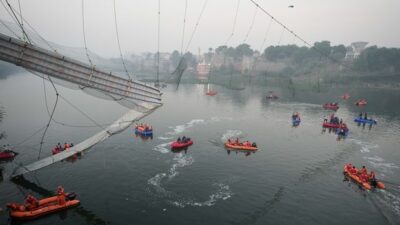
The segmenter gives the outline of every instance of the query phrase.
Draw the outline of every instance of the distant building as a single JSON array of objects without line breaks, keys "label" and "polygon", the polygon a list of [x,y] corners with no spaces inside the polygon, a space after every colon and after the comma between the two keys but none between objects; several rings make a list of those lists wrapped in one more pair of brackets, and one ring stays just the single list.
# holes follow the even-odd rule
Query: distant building
[{"label": "distant building", "polygon": [[353,42],[350,47],[347,47],[347,49],[345,57],[346,60],[352,60],[357,59],[363,50],[365,49],[366,45],[368,45],[368,42]]},{"label": "distant building", "polygon": [[197,64],[196,70],[197,74],[197,78],[201,81],[206,81],[208,80],[208,76],[210,72],[211,68],[211,64],[207,63],[203,60],[203,62]]}]

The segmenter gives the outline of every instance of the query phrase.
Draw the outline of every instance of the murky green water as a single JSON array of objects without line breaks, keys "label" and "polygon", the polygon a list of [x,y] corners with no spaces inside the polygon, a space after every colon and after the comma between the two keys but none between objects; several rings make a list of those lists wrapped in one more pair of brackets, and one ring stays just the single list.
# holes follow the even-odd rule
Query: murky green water
[{"label": "murky green water", "polygon": [[[308,91],[294,91],[286,88],[250,86],[241,91],[214,86],[218,94],[212,97],[205,95],[205,85],[194,85],[181,85],[179,91],[164,88],[164,106],[143,121],[154,125],[155,133],[153,139],[144,140],[134,136],[132,128],[105,141],[89,150],[79,160],[62,162],[25,176],[26,180],[16,184],[8,180],[9,175],[18,163],[32,162],[37,158],[40,135],[35,136],[16,148],[20,154],[13,162],[2,162],[3,180],[0,184],[0,203],[3,210],[6,203],[12,201],[22,202],[25,194],[30,192],[39,197],[49,195],[60,183],[69,191],[76,192],[82,204],[77,208],[37,220],[29,224],[241,224],[400,224],[400,163],[399,142],[400,126],[399,108],[400,91],[390,91],[371,89],[335,89],[323,90],[319,93]],[[48,118],[44,98],[42,80],[31,75],[26,74],[10,77],[0,82],[0,103],[5,114],[0,125],[0,132],[6,132],[8,138],[0,140],[0,144],[17,144],[44,126]],[[71,142],[78,143],[98,131],[97,127],[75,127],[94,125],[65,101],[61,100],[56,112],[55,120],[68,126],[53,123],[46,137],[42,156],[51,155],[50,148],[58,142]],[[89,96],[84,93],[59,87],[60,94],[100,123],[110,123],[128,110],[119,105]],[[365,165],[377,172],[377,176],[385,182],[387,189],[369,192],[363,191],[354,183],[343,181],[342,168],[346,162],[352,162],[358,166]],[[335,134],[321,131],[322,118],[329,113],[321,108],[322,103],[336,101],[343,92],[349,92],[352,97],[347,102],[341,101],[338,114],[349,125],[350,133],[346,139],[338,141]],[[256,141],[260,149],[253,154],[225,150],[223,143],[228,137],[240,137],[244,140]],[[171,152],[167,144],[181,135],[191,136],[195,143],[187,151]],[[371,128],[359,126],[351,121],[361,111],[366,111],[378,121],[378,125]],[[292,128],[290,117],[293,111],[299,111],[303,120],[298,128]],[[352,105],[356,98],[366,98],[369,104],[362,109]],[[269,101],[264,97],[271,89],[281,97],[276,101]],[[54,104],[54,94],[46,83],[49,105]],[[9,224],[7,212],[1,212],[0,217],[1,224]]]}]

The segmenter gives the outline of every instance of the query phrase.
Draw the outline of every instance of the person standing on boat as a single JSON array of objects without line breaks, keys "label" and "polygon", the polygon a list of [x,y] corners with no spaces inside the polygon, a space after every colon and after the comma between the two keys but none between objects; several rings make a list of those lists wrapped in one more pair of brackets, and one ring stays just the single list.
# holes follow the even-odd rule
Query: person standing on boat
[{"label": "person standing on boat", "polygon": [[31,210],[38,207],[39,206],[39,202],[38,201],[35,197],[30,194],[29,193],[25,200],[25,205],[26,209]]},{"label": "person standing on boat", "polygon": [[64,189],[61,185],[57,187],[57,191],[58,203],[61,205],[63,205],[67,202],[65,201],[66,195],[64,191]]},{"label": "person standing on boat", "polygon": [[368,119],[367,114],[367,112],[365,112],[364,117],[365,121],[366,120]]}]

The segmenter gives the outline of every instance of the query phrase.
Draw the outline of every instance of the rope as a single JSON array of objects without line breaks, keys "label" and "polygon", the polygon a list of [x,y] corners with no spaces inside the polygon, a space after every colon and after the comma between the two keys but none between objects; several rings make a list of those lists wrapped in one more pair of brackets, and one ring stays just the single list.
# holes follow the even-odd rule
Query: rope
[{"label": "rope", "polygon": [[56,100],[50,117],[43,133],[42,138],[41,136],[40,147],[38,157],[38,161],[40,158],[40,157],[44,141],[43,143],[43,141],[44,139],[51,122],[55,112],[57,106],[59,95],[59,94],[52,80],[48,77],[56,93]]},{"label": "rope", "polygon": [[[68,123],[58,121],[53,118],[52,117],[52,121],[57,124],[64,126],[71,127],[83,128],[87,128],[98,127],[97,125],[78,125],[66,124]],[[45,83],[45,80],[43,76],[43,80],[44,96],[46,108],[46,110],[50,118],[51,114],[50,111],[48,107],[47,94]],[[112,123],[109,123],[105,124],[100,124],[103,126],[107,126],[111,124]],[[40,77],[40,76],[31,71],[28,72],[30,72]],[[61,97],[61,94],[60,95]]]},{"label": "rope", "polygon": [[203,14],[205,9],[208,2],[208,0],[205,0],[200,14],[198,18],[195,26],[190,38],[185,50],[186,53],[190,45],[198,26],[201,18]]},{"label": "rope", "polygon": [[[23,16],[17,13],[19,12],[16,12],[28,26],[46,45],[52,50],[56,52],[56,49],[51,45],[50,44],[47,40],[42,37],[36,30],[27,20],[22,17]],[[9,14],[15,23],[18,23],[15,19],[5,6],[2,1],[1,2],[3,6]],[[19,39],[23,39],[21,38],[16,35],[18,38]],[[35,43],[33,42],[35,41],[31,40],[32,43]]]},{"label": "rope", "polygon": [[17,22],[20,27],[23,34],[23,36],[24,34],[27,40],[29,44],[30,42],[31,44],[31,41],[27,34],[26,33],[21,22],[19,21],[17,16],[14,11],[13,8],[8,1],[9,0],[5,0],[11,10],[12,13]]},{"label": "rope", "polygon": [[1,20],[0,19],[0,23],[9,31],[13,34],[16,38],[21,40],[21,38],[9,27],[6,23]]},{"label": "rope", "polygon": [[24,143],[29,140],[38,133],[46,128],[46,126],[43,127],[37,130],[31,135],[19,142],[15,145],[14,144],[14,148],[19,146],[23,144]]},{"label": "rope", "polygon": [[312,47],[312,45],[306,41],[294,32],[291,30],[281,22],[274,17],[267,11],[257,3],[253,0],[250,0],[252,3],[267,15],[278,24],[283,27],[283,29],[288,31],[293,34],[297,38],[306,45],[310,47]]},{"label": "rope", "polygon": [[[85,25],[84,8],[84,0],[82,0],[82,8],[81,6],[82,12],[82,21],[83,37],[84,41],[85,51],[88,61],[92,68],[93,68],[93,64],[89,54],[88,51],[86,39]],[[93,70],[92,71],[93,73]]]},{"label": "rope", "polygon": [[279,42],[278,40],[277,46],[279,46],[283,38],[285,29],[286,28],[282,29],[282,31],[280,35]]},{"label": "rope", "polygon": [[183,47],[184,41],[185,31],[186,19],[187,7],[187,3],[188,1],[186,0],[185,3],[184,17],[183,26],[182,38],[181,45],[181,50],[180,52],[182,57],[183,53]]},{"label": "rope", "polygon": [[116,34],[118,46],[121,59],[124,69],[129,80],[132,80],[129,74],[123,57],[120,44],[118,29],[117,22],[117,18],[116,7],[115,0],[113,0],[114,11],[115,25]]},{"label": "rope", "polygon": [[156,86],[159,86],[159,71],[160,55],[160,9],[161,5],[160,0],[158,0],[158,30],[157,47],[157,77]]},{"label": "rope", "polygon": [[224,45],[227,45],[230,40],[234,35],[234,33],[236,25],[238,13],[240,2],[240,0],[238,0],[237,3],[236,11],[234,19],[234,21],[231,34],[230,35],[226,41]]},{"label": "rope", "polygon": [[255,19],[257,14],[258,8],[259,7],[255,7],[255,9],[252,20],[251,24],[249,28],[243,41],[244,44],[246,42],[249,35],[254,25]]},{"label": "rope", "polygon": [[272,19],[270,19],[270,20],[267,27],[266,31],[264,35],[264,40],[263,38],[262,45],[261,43],[259,50],[260,48],[260,54],[261,54],[263,49],[269,33],[272,22]]},{"label": "rope", "polygon": [[20,14],[21,26],[23,29],[23,24],[22,13],[20,0],[18,0],[19,12]]}]

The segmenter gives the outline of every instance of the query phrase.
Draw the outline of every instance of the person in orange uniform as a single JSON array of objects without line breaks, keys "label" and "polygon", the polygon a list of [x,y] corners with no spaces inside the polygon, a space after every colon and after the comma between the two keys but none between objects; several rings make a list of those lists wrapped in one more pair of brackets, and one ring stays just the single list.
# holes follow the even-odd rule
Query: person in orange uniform
[{"label": "person in orange uniform", "polygon": [[361,173],[360,178],[362,182],[368,182],[368,175],[365,173]]},{"label": "person in orange uniform", "polygon": [[39,203],[37,199],[33,196],[30,194],[29,193],[25,200],[25,205],[26,209],[31,210],[37,207],[38,207]]},{"label": "person in orange uniform", "polygon": [[374,180],[375,180],[375,175],[374,171],[371,171],[369,175],[369,179]]},{"label": "person in orange uniform", "polygon": [[61,185],[57,187],[57,193],[58,201],[60,205],[64,205],[66,203],[65,199],[66,195],[64,191],[64,189]]},{"label": "person in orange uniform", "polygon": [[354,166],[353,166],[350,172],[351,174],[356,175],[358,172],[357,168]]},{"label": "person in orange uniform", "polygon": [[366,174],[367,176],[367,170],[365,166],[363,166],[361,170],[361,174]]},{"label": "person in orange uniform", "polygon": [[350,163],[346,165],[346,168],[349,173],[350,173],[350,172],[352,168],[352,164]]}]

